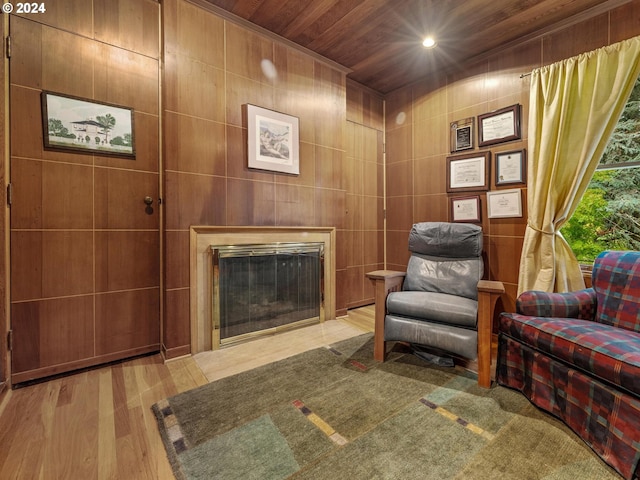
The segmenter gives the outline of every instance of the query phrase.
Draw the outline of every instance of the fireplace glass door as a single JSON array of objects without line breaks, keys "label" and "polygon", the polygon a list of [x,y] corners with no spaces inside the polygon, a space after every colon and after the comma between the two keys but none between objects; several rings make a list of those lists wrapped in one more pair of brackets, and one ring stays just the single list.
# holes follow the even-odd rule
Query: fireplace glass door
[{"label": "fireplace glass door", "polygon": [[220,345],[230,344],[260,334],[264,334],[320,321],[322,316],[323,257],[324,243],[275,243],[258,245],[212,246],[213,262],[213,293],[212,304],[214,335],[214,344],[218,336]]}]

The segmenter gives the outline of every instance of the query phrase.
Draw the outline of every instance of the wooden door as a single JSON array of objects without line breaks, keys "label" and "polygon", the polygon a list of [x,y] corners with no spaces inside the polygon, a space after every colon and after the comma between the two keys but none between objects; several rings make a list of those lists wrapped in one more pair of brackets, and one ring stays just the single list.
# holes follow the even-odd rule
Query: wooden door
[{"label": "wooden door", "polygon": [[[94,13],[92,2],[77,2],[72,14],[25,18],[11,16],[10,100],[11,136],[10,178],[12,189],[10,217],[10,256],[12,355],[12,383],[16,383],[160,349],[160,269],[158,131],[159,121],[158,80],[159,76],[158,39],[138,35],[140,27],[130,8],[138,8],[144,24],[157,31],[159,4],[149,0],[130,2],[110,2],[109,15]],[[41,97],[42,90],[133,108],[135,158],[98,155],[88,152],[55,151],[44,148]],[[151,205],[145,204],[145,196],[152,199]]]}]

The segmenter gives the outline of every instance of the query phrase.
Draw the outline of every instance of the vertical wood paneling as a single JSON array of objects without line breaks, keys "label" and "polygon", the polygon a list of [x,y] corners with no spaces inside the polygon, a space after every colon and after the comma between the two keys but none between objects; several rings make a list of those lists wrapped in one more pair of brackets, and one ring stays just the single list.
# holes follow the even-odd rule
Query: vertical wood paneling
[{"label": "vertical wood paneling", "polygon": [[[4,227],[0,236],[0,331],[3,335],[9,328],[9,319],[7,313],[8,293],[9,287],[8,283],[9,274],[7,254],[7,220],[8,214],[5,195],[0,195],[0,224]],[[7,156],[9,138],[8,101],[8,92],[5,80],[7,76],[7,60],[3,59],[0,63],[0,76],[3,80],[3,84],[0,89],[0,185],[5,186],[9,180],[7,168],[9,162]],[[0,342],[0,403],[6,393],[7,380],[10,372],[10,356],[6,342]],[[0,30],[4,39],[7,35],[6,26],[4,20],[0,22]]]},{"label": "vertical wood paneling", "polygon": [[129,51],[138,53],[153,58],[159,58],[160,37],[158,17],[158,7],[156,1],[148,0],[132,2],[128,0],[94,0],[94,34],[96,39],[105,43],[113,45]]},{"label": "vertical wood paneling", "polygon": [[342,170],[342,181],[347,193],[346,202],[345,231],[344,235],[346,244],[342,261],[338,268],[345,268],[342,280],[348,308],[372,303],[374,295],[371,283],[363,274],[383,267],[384,256],[384,222],[382,214],[384,193],[382,140],[383,134],[383,105],[381,97],[374,94],[356,83],[347,82],[347,91],[346,156],[346,163]]},{"label": "vertical wood paneling", "polygon": [[[407,245],[408,226],[415,221],[450,221],[450,201],[455,194],[446,194],[446,157],[453,155],[449,152],[448,129],[449,122],[484,113],[516,103],[523,107],[521,119],[522,139],[481,149],[475,144],[475,151],[492,151],[492,169],[496,152],[528,148],[529,76],[521,76],[542,65],[570,57],[640,33],[640,24],[637,20],[637,5],[632,2],[610,12],[530,42],[504,50],[479,63],[466,65],[464,70],[449,76],[434,76],[425,82],[392,92],[386,98],[387,170],[387,268],[404,269],[408,258],[403,246]],[[481,210],[485,244],[485,278],[505,281],[506,293],[501,300],[503,309],[514,311],[520,261],[527,215],[526,188],[522,186],[523,218],[487,219],[486,192],[466,193],[479,195],[481,199]],[[406,187],[408,172],[413,171],[413,184]],[[498,189],[491,173],[491,190]]]},{"label": "vertical wood paneling", "polygon": [[[163,5],[165,72],[163,139],[166,171],[165,184],[166,210],[165,257],[166,273],[164,347],[167,356],[172,357],[189,351],[189,313],[188,254],[181,253],[191,225],[334,226],[343,231],[345,223],[346,192],[344,184],[346,99],[345,76],[300,51],[194,6],[183,0],[167,0]],[[290,176],[247,169],[247,139],[244,107],[248,103],[296,116],[300,123],[300,176]],[[347,297],[337,309],[346,311]],[[338,250],[344,248],[338,240]]]}]

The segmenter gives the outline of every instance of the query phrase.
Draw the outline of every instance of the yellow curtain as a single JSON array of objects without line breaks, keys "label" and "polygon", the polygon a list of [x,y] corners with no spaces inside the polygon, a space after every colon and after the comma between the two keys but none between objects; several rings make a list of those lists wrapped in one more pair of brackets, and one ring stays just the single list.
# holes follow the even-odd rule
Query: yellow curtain
[{"label": "yellow curtain", "polygon": [[529,150],[528,217],[520,266],[518,293],[528,290],[565,292],[584,288],[584,282],[575,256],[559,231],[575,210],[591,179],[610,136],[622,112],[640,72],[640,36],[630,39],[544,67],[534,70],[531,78],[528,146]]}]

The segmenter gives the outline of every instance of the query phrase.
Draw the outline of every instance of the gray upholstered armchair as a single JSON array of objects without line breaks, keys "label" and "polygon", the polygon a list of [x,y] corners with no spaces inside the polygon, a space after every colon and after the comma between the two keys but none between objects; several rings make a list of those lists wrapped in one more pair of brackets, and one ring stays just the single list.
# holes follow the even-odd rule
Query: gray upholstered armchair
[{"label": "gray upholstered armchair", "polygon": [[371,272],[366,275],[375,283],[375,333],[374,356],[379,361],[385,361],[386,341],[399,341],[452,353],[470,360],[478,360],[478,385],[489,388],[491,383],[491,346],[493,309],[498,298],[505,290],[501,282],[482,280],[484,272],[482,254],[483,239],[481,227],[470,224],[435,222],[425,222],[413,225],[409,238],[409,249],[411,253],[406,273],[386,270]]}]

